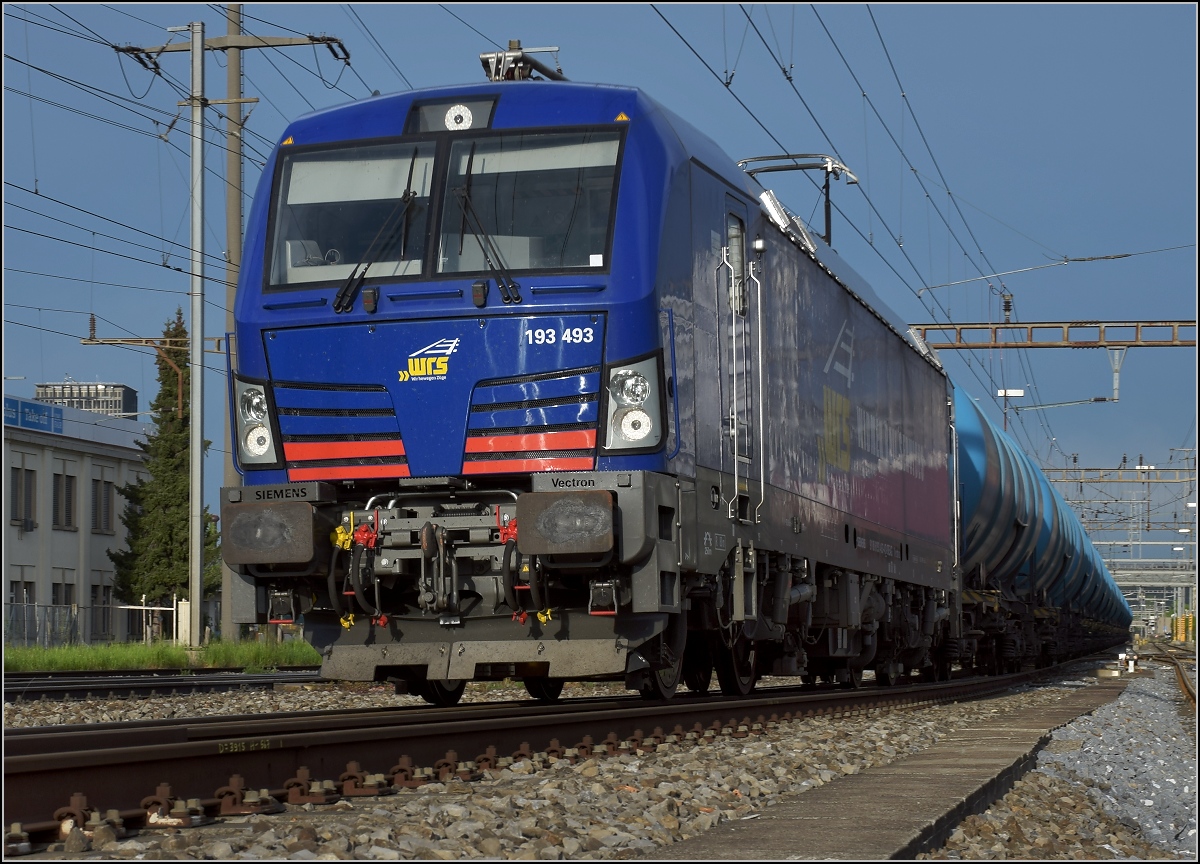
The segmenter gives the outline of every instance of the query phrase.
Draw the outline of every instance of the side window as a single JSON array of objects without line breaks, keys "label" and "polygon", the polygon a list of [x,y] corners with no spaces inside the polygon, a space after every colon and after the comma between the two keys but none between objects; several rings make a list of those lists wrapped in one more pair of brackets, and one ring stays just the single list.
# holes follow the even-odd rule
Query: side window
[{"label": "side window", "polygon": [[746,280],[745,269],[745,229],[742,220],[732,213],[728,213],[726,219],[726,235],[728,251],[729,275],[731,282],[728,287],[731,307],[737,315],[745,315],[747,311],[745,284]]}]

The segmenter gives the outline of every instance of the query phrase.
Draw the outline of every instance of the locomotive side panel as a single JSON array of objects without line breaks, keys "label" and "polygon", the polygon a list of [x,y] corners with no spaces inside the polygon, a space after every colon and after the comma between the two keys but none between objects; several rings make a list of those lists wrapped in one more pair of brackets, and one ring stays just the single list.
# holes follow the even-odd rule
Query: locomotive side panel
[{"label": "locomotive side panel", "polygon": [[669,163],[670,179],[666,186],[666,199],[657,247],[655,294],[659,302],[658,317],[660,340],[665,356],[665,372],[669,380],[666,450],[668,470],[685,477],[695,477],[698,431],[696,422],[697,378],[693,373],[697,360],[696,305],[693,301],[692,282],[694,244],[689,239],[691,235],[691,162],[682,160]]},{"label": "locomotive side panel", "polygon": [[[740,201],[708,173],[694,168],[693,228],[697,340],[709,347],[696,353],[697,425],[710,430],[698,446],[698,465],[736,480],[739,494],[750,500],[732,508],[731,479],[719,487],[722,507],[732,522],[757,526],[753,532],[766,546],[867,573],[900,576],[916,583],[948,588],[953,561],[945,377],[826,272],[754,211],[746,230],[747,261],[741,286],[732,283],[738,255],[721,252],[731,239],[724,221],[738,220]],[[752,251],[755,238],[766,242],[761,255]]]}]

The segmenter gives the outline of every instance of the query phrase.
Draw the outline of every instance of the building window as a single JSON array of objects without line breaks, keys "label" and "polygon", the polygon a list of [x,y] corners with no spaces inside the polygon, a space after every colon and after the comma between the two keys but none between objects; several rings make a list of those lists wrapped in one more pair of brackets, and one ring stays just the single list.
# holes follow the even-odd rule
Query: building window
[{"label": "building window", "polygon": [[76,486],[76,479],[75,475],[55,473],[53,480],[53,526],[57,528],[70,529],[76,528],[76,508],[75,504]]},{"label": "building window", "polygon": [[98,479],[92,479],[92,511],[91,522],[93,531],[108,532],[113,531],[113,518],[115,494],[115,486],[114,482]]},{"label": "building window", "polygon": [[39,645],[39,609],[36,604],[36,570],[33,566],[21,565],[13,565],[9,567],[10,575],[8,600],[9,604],[4,621],[4,645],[31,646]]},{"label": "building window", "polygon": [[91,637],[92,641],[109,639],[113,638],[112,621],[112,586],[103,583],[111,580],[111,574],[103,571],[93,571],[93,578],[101,583],[91,585],[91,610],[92,620]]},{"label": "building window", "polygon": [[11,467],[10,500],[10,521],[21,526],[25,530],[31,530],[36,527],[36,471],[20,467]]},{"label": "building window", "polygon": [[60,606],[69,606],[75,604],[75,585],[73,580],[74,570],[60,570],[56,568],[56,572],[65,581],[51,583],[51,605]]},{"label": "building window", "polygon": [[14,605],[19,604],[34,604],[36,600],[35,589],[35,583],[31,581],[15,580],[10,580],[10,584],[9,603]]}]

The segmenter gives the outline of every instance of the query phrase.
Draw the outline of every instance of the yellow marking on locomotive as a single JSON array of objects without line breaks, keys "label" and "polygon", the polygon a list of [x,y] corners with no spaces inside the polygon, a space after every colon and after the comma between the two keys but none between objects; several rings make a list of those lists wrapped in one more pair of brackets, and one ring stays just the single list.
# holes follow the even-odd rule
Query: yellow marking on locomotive
[{"label": "yellow marking on locomotive", "polygon": [[850,445],[850,401],[848,397],[826,386],[823,400],[824,414],[823,419],[824,435],[818,437],[818,459],[819,481],[825,483],[827,466],[849,472],[851,466]]},{"label": "yellow marking on locomotive", "polygon": [[422,356],[418,357],[409,357],[407,361],[407,373],[409,378],[426,378],[445,377],[448,373],[448,357],[440,356]]}]

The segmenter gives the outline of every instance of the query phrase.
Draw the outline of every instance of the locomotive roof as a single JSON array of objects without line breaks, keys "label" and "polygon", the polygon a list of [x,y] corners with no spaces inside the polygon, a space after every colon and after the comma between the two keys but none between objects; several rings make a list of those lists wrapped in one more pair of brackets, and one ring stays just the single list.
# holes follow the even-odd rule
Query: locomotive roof
[{"label": "locomotive roof", "polygon": [[304,114],[289,124],[280,140],[292,137],[295,144],[313,144],[360,138],[387,137],[402,134],[411,105],[416,103],[498,97],[491,126],[494,130],[549,125],[578,126],[649,120],[663,132],[670,131],[682,149],[752,197],[757,197],[749,178],[712,139],[641,90],[630,86],[562,81],[488,82],[436,87],[370,97]]}]

